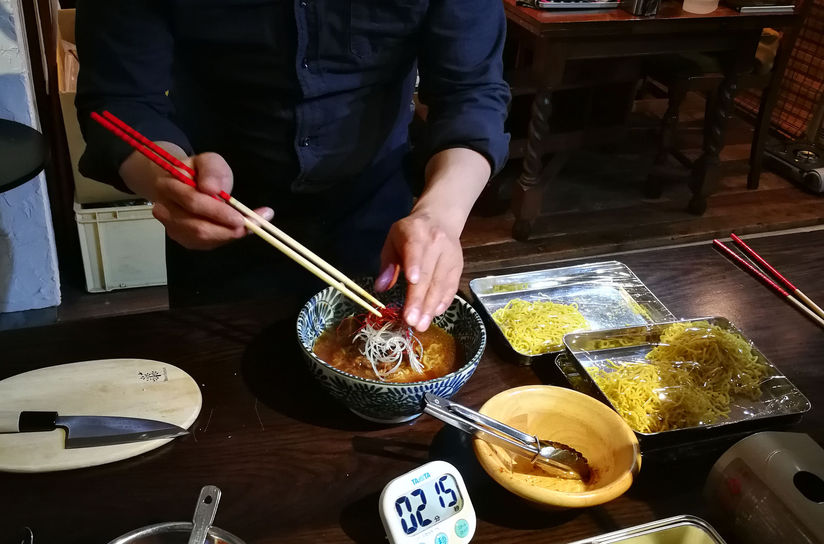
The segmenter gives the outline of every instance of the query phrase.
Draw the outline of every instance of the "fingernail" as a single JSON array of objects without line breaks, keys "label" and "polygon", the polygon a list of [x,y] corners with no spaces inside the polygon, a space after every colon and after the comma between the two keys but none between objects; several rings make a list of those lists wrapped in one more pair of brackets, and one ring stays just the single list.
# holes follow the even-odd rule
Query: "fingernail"
[{"label": "fingernail", "polygon": [[268,221],[272,219],[274,216],[274,210],[267,208],[263,210],[262,211],[261,216]]},{"label": "fingernail", "polygon": [[406,317],[406,321],[410,326],[414,326],[418,321],[420,314],[419,310],[416,308],[412,308],[407,311]]},{"label": "fingernail", "polygon": [[447,306],[445,303],[441,303],[436,309],[435,311],[435,315],[440,315],[446,310]]},{"label": "fingernail", "polygon": [[431,317],[427,314],[423,314],[423,315],[420,319],[416,328],[421,332],[425,331],[428,327],[431,321]]},{"label": "fingernail", "polygon": [[387,290],[392,279],[394,272],[394,265],[390,264],[384,269],[376,279],[374,283],[374,288],[376,292],[383,292]]},{"label": "fingernail", "polygon": [[406,273],[406,277],[408,282],[414,284],[418,283],[419,277],[419,269],[416,267],[411,267]]}]

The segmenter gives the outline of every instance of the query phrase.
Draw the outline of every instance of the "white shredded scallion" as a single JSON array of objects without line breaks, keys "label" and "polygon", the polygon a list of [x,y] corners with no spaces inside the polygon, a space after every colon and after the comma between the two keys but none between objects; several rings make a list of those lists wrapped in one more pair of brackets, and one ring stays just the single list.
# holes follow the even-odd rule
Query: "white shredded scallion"
[{"label": "white shredded scallion", "polygon": [[[386,323],[378,329],[367,323],[353,336],[353,343],[362,339],[363,345],[359,350],[369,362],[376,376],[382,381],[386,381],[387,377],[399,371],[403,363],[404,354],[406,354],[412,369],[418,373],[423,373],[424,368],[423,361],[424,352],[422,344],[418,338],[412,333],[411,329],[400,327],[391,323]],[[388,365],[393,365],[387,370],[382,369]]]}]

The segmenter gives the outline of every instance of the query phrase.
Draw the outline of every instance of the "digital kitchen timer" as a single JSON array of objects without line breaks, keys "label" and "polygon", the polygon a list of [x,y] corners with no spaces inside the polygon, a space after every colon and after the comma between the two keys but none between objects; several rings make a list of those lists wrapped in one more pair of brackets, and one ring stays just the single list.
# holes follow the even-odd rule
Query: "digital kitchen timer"
[{"label": "digital kitchen timer", "polygon": [[390,544],[461,544],[469,542],[474,534],[476,526],[476,516],[462,476],[454,466],[444,461],[437,460],[426,464],[394,479],[385,486],[379,500],[379,512]]}]

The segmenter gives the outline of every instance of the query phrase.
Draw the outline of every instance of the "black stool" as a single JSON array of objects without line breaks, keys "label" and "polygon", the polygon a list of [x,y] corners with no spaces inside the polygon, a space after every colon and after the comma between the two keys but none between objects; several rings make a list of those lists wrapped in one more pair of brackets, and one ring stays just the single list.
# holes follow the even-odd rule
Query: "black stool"
[{"label": "black stool", "polygon": [[0,173],[0,192],[4,192],[14,188],[30,180],[38,174],[44,167],[48,158],[48,146],[45,138],[40,132],[26,125],[10,120],[0,119]]}]

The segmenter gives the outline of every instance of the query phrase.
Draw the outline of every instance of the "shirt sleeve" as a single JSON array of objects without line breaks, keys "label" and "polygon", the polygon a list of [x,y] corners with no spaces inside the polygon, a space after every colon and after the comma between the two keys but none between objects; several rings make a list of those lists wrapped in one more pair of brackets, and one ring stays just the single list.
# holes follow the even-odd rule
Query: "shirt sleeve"
[{"label": "shirt sleeve", "polygon": [[173,52],[173,40],[163,0],[130,0],[125,2],[106,0],[78,0],[76,15],[76,37],[80,68],[78,76],[76,103],[80,127],[86,142],[86,149],[79,161],[79,171],[89,177],[127,190],[118,173],[119,166],[134,151],[131,147],[89,118],[91,112],[107,110],[123,120],[152,141],[167,141],[177,144],[189,154],[193,152],[187,137],[172,121],[173,107],[168,95],[170,87]]},{"label": "shirt sleeve", "polygon": [[502,168],[508,155],[509,137],[504,128],[510,96],[509,85],[504,81],[502,54],[505,39],[506,21],[501,0],[431,0],[427,23],[424,28],[422,47],[419,53],[419,95],[422,102],[428,106],[427,124],[429,156],[448,148],[461,147],[472,149],[486,157],[495,175]]}]

